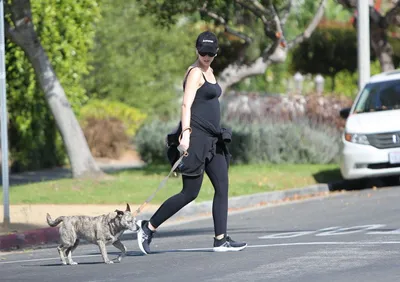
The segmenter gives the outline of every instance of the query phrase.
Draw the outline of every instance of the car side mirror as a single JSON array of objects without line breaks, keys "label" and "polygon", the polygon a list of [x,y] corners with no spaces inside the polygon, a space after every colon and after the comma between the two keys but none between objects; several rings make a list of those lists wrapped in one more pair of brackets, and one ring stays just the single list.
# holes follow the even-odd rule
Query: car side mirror
[{"label": "car side mirror", "polygon": [[350,113],[351,108],[344,108],[340,110],[340,115],[343,119],[347,119]]}]

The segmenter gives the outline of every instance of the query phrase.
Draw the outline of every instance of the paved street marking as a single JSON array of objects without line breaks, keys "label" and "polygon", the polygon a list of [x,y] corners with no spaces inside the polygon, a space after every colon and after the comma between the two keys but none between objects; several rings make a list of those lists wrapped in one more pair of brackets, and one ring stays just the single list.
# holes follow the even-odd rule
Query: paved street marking
[{"label": "paved street marking", "polygon": [[369,225],[364,225],[348,227],[343,227],[339,226],[329,227],[317,230],[301,231],[286,232],[266,235],[258,237],[260,239],[282,239],[293,238],[308,235],[314,234],[316,236],[330,236],[345,235],[362,232],[370,231],[365,234],[376,235],[396,235],[400,234],[400,229],[395,230],[391,230],[369,231],[371,230],[381,229],[387,225],[381,224],[371,224]]},{"label": "paved street marking", "polygon": [[357,226],[345,228],[340,228],[335,230],[327,231],[321,232],[323,233],[316,234],[316,236],[325,236],[340,235],[344,235],[351,234],[364,231],[376,229],[381,228],[382,228],[386,225],[380,224],[374,224],[372,225],[367,225]]}]

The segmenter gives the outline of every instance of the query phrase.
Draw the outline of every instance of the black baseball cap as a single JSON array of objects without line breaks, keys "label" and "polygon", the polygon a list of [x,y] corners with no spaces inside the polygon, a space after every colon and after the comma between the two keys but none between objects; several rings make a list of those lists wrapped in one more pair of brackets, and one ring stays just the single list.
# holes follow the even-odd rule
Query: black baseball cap
[{"label": "black baseball cap", "polygon": [[217,38],[215,34],[209,31],[205,31],[199,35],[196,41],[196,49],[200,52],[208,52],[216,54],[218,50],[218,42]]}]

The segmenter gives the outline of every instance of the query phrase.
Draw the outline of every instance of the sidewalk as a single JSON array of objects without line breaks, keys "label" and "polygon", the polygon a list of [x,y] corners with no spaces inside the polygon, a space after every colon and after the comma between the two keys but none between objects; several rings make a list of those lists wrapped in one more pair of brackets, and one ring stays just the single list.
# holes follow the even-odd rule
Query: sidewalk
[{"label": "sidewalk", "polygon": [[[56,168],[44,170],[11,174],[9,176],[9,184],[10,186],[37,182],[53,180],[65,178],[71,178],[72,174],[71,170],[67,168],[63,168],[59,167],[61,168]],[[145,165],[140,161],[130,161],[128,162],[120,162],[116,163],[104,162],[98,162],[99,167],[105,172],[108,173],[116,171],[135,168],[139,168]],[[2,181],[1,176],[0,178],[0,184]]]},{"label": "sidewalk", "polygon": [[[20,212],[28,230],[24,231],[0,236],[0,251],[14,250],[39,247],[57,243],[59,238],[58,227],[53,228],[46,226],[44,210],[55,216],[64,215],[73,215],[78,213],[88,215],[97,215],[110,212],[119,207],[107,205],[79,205],[73,206],[53,205],[42,206],[41,216],[38,217],[40,222],[34,222],[29,220],[38,209],[40,207],[30,206],[14,206],[10,209]],[[312,197],[324,197],[330,195],[329,184],[318,184],[311,186],[280,191],[255,194],[246,196],[234,197],[229,199],[229,213],[242,210],[265,206],[270,204],[274,204],[296,200],[306,199]],[[211,216],[212,205],[212,201],[197,203],[192,203],[188,205],[171,218],[170,223],[189,219],[194,217]],[[148,205],[142,213],[138,215],[138,219],[150,217],[157,207],[153,205]],[[138,208],[131,205],[132,210]]]}]

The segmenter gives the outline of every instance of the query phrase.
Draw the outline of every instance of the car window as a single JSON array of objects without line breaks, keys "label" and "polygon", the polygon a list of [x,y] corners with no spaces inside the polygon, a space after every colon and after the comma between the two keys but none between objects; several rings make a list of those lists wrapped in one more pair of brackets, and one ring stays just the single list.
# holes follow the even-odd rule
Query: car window
[{"label": "car window", "polygon": [[355,107],[354,113],[359,113],[375,111],[382,111],[387,110],[400,109],[400,80],[392,80],[390,81],[381,82],[375,83],[370,83],[365,86]]}]

